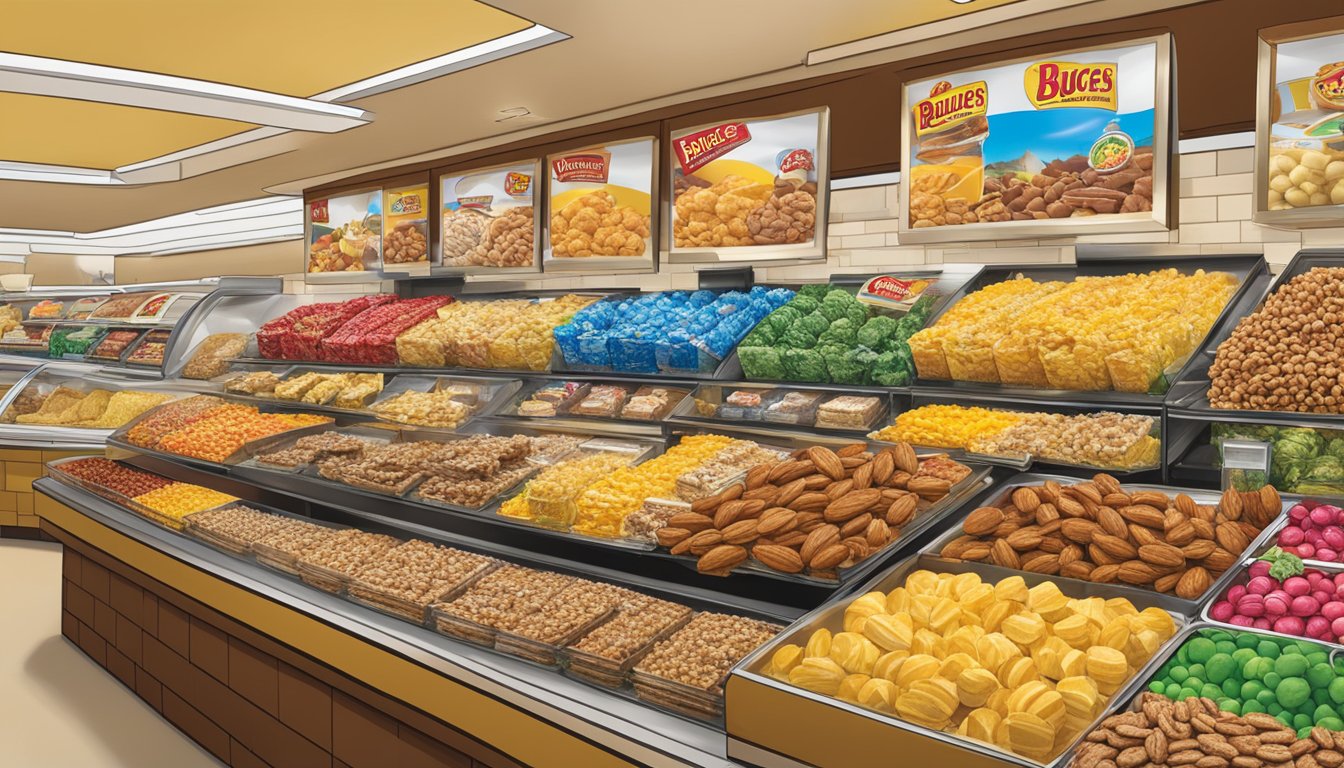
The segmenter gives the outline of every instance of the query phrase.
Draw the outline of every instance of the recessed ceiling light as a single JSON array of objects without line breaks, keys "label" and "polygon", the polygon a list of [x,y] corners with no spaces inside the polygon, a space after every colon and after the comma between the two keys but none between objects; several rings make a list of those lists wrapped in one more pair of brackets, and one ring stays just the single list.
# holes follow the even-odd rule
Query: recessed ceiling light
[{"label": "recessed ceiling light", "polygon": [[951,1],[957,4],[966,4],[974,1],[972,0],[953,0]]}]

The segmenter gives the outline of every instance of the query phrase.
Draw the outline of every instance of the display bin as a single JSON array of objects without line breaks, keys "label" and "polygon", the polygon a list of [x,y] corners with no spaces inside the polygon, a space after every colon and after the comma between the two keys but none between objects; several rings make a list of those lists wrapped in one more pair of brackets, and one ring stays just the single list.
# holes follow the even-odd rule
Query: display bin
[{"label": "display bin", "polygon": [[[1194,617],[1198,614],[1207,598],[1218,593],[1235,574],[1237,569],[1233,566],[1218,576],[1198,599],[1187,599],[1126,584],[1104,585],[1113,589],[1116,596],[1123,596],[1136,603],[1140,600],[1186,617]],[[964,519],[964,514],[923,549],[921,554],[942,561],[982,567],[999,578],[1011,575],[1022,575],[1030,586],[1045,581],[1054,581],[1063,586],[1093,585],[1091,582],[1058,575],[1047,575],[1012,569],[992,564],[944,559],[940,554],[945,546],[963,535],[961,525]],[[1012,492],[1019,487],[1054,481],[1062,484],[1077,483],[1080,479],[1075,477],[1024,472],[1000,484],[996,493],[980,501],[979,506],[1001,507],[1010,504]],[[1128,492],[1146,490],[1159,491],[1169,495],[1186,494],[1200,505],[1216,505],[1222,495],[1215,491],[1159,485],[1125,483],[1123,488]],[[1244,551],[1232,553],[1240,559],[1256,552],[1276,534],[1276,525],[1272,522],[1252,540]],[[1284,499],[1281,514],[1295,503]],[[968,515],[972,510],[963,507]]]},{"label": "display bin", "polygon": [[[893,403],[899,396],[886,391],[823,385],[819,386],[753,382],[725,383],[700,384],[673,409],[665,421],[670,424],[698,427],[730,429],[769,435],[784,431],[805,432],[829,436],[842,436],[860,439],[871,430],[880,426],[890,415],[904,409]],[[816,407],[844,394],[875,398],[878,402],[876,410],[863,427],[837,428],[816,425]],[[819,398],[803,418],[790,421],[770,412],[769,407],[791,392],[818,394]],[[730,395],[741,390],[760,395],[760,406],[745,406],[729,402]]]},{"label": "display bin", "polygon": [[[1284,428],[1305,428],[1319,430],[1344,430],[1340,415],[1263,410],[1225,409],[1211,407],[1208,398],[1209,381],[1208,374],[1218,347],[1229,338],[1241,318],[1258,307],[1258,302],[1243,313],[1219,325],[1203,349],[1200,359],[1192,364],[1167,395],[1166,404],[1169,438],[1164,451],[1164,463],[1171,479],[1183,482],[1218,483],[1220,460],[1214,445],[1213,425],[1235,425],[1250,430],[1267,427],[1269,431]],[[1261,299],[1266,298],[1292,279],[1316,267],[1335,268],[1344,267],[1344,249],[1306,249],[1298,252],[1272,282],[1265,278]],[[1284,492],[1295,493],[1292,483],[1282,483],[1280,477],[1273,477],[1270,482]],[[1344,482],[1339,495],[1344,496]]]},{"label": "display bin", "polygon": [[603,688],[618,689],[625,685],[633,667],[649,653],[656,644],[666,639],[684,626],[692,618],[694,611],[687,607],[683,615],[674,619],[664,628],[638,647],[623,659],[615,660],[578,650],[572,643],[564,649],[564,660],[566,672],[573,677]]},{"label": "display bin", "polygon": [[[965,508],[972,499],[986,491],[992,484],[991,468],[982,464],[966,463],[972,472],[950,488],[948,494],[935,502],[920,499],[913,519],[900,529],[899,536],[880,549],[854,564],[836,569],[834,578],[806,573],[788,573],[772,569],[750,557],[731,573],[748,573],[786,582],[811,584],[837,588],[844,592],[854,584],[867,578],[894,555],[903,551],[927,532],[941,524],[958,509]],[[783,449],[787,451],[818,445],[837,449],[849,444],[866,441],[844,440],[838,438],[779,433],[771,440],[761,442],[763,446]],[[678,561],[691,569],[696,569],[698,559],[690,555],[675,555],[660,547],[653,555]],[[921,461],[931,456],[944,455],[941,451],[916,453]],[[754,437],[723,430],[713,431],[731,437]],[[743,474],[726,480],[721,488],[742,480]]]},{"label": "display bin", "polygon": [[420,626],[433,628],[432,613],[432,606],[442,601],[450,599],[468,588],[483,576],[500,566],[502,562],[487,558],[476,569],[445,589],[441,594],[422,603],[411,601],[389,593],[381,588],[353,579],[349,583],[347,589],[347,597],[357,603]]},{"label": "display bin", "polygon": [[[1221,589],[1206,600],[1199,616],[1201,621],[1232,631],[1248,630],[1253,628],[1239,626],[1215,619],[1210,613],[1213,605],[1224,600],[1231,589],[1237,586],[1245,586],[1250,580],[1250,567],[1257,559],[1249,558],[1236,568],[1234,576],[1224,584]],[[1262,628],[1254,628],[1254,632],[1290,640],[1310,642],[1330,648],[1333,652],[1344,652],[1344,642],[1328,642]],[[1344,563],[1326,562],[1311,560],[1304,560],[1305,569],[1321,571],[1328,579],[1344,572]]]},{"label": "display bin", "polygon": [[1200,270],[1230,273],[1236,278],[1237,288],[1205,336],[1187,359],[1177,361],[1164,372],[1148,392],[1064,390],[1003,385],[994,383],[932,379],[925,376],[918,377],[911,391],[917,397],[960,396],[973,397],[987,395],[1022,404],[1069,402],[1091,407],[1160,414],[1168,388],[1200,364],[1201,352],[1207,350],[1221,327],[1235,322],[1255,306],[1269,280],[1268,267],[1262,255],[1184,257],[1178,260],[1124,254],[1124,246],[1113,247],[1078,247],[1076,265],[1032,265],[987,267],[967,283],[927,322],[926,327],[932,327],[961,299],[987,286],[1020,276],[1042,281],[1071,281],[1084,276],[1113,276],[1174,268],[1186,274]]},{"label": "display bin", "polygon": [[[768,751],[809,765],[832,765],[853,768],[891,766],[892,755],[900,754],[902,763],[992,768],[1013,765],[1029,768],[1065,766],[1069,750],[1044,763],[993,746],[928,728],[849,702],[811,692],[774,678],[768,671],[774,652],[784,644],[806,645],[808,637],[819,628],[842,631],[844,612],[851,598],[829,602],[799,619],[773,641],[764,645],[736,666],[726,684],[726,718],[730,759],[744,746]],[[1056,580],[1062,592],[1071,598],[1125,597],[1139,609],[1159,607],[1171,614],[1178,630],[1120,689],[1112,700],[1128,700],[1160,665],[1171,648],[1185,633],[1181,630],[1190,618],[1163,605],[1155,593],[1135,595],[1108,584],[1094,584],[1072,580]],[[965,569],[922,553],[898,563],[865,583],[850,598],[871,591],[887,592],[904,584],[909,574],[920,569],[941,573],[976,573],[991,583],[1013,574],[967,562]],[[807,723],[807,728],[782,728],[780,723]],[[1097,717],[1084,733],[1103,718]]]},{"label": "display bin", "polygon": [[[251,543],[241,539],[221,535],[201,526],[192,519],[197,513],[193,513],[184,517],[184,532],[188,535],[236,557],[246,559],[252,556],[253,552]],[[310,518],[253,502],[240,500],[222,505],[214,509],[222,510],[238,507],[243,507],[268,514],[315,524],[322,523]]]}]

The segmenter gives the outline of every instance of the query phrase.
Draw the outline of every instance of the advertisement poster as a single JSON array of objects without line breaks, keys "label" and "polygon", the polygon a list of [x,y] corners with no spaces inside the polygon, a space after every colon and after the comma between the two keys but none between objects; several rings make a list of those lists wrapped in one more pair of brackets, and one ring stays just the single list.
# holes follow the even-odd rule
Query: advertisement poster
[{"label": "advertisement poster", "polygon": [[308,229],[308,255],[306,272],[310,274],[345,272],[373,271],[379,268],[382,225],[382,190],[374,190],[307,202]]},{"label": "advertisement poster", "polygon": [[1089,232],[1165,229],[1169,128],[1166,112],[1169,44],[1164,37],[1152,41],[1038,56],[1002,65],[926,79],[905,85],[903,232],[912,243],[928,232],[950,232],[922,239],[975,239],[1013,236],[1007,232],[1067,234],[1074,226]]},{"label": "advertisement poster", "polygon": [[441,208],[441,246],[442,265],[467,271],[536,270],[538,266],[536,236],[538,224],[534,199],[539,181],[538,162],[534,160],[461,174],[446,175],[439,177]]},{"label": "advertisement poster", "polygon": [[383,193],[384,228],[385,232],[382,242],[382,261],[385,269],[392,269],[398,266],[414,265],[427,266],[430,260],[429,235],[429,189],[427,184],[410,184],[403,186],[385,189]]},{"label": "advertisement poster", "polygon": [[625,142],[586,148],[552,155],[547,158],[547,172],[549,176],[548,225],[545,259],[546,269],[576,270],[609,269],[621,270],[646,269],[653,267],[656,247],[652,237],[652,204],[655,174],[656,141],[652,138],[642,138]]},{"label": "advertisement poster", "polygon": [[729,121],[672,131],[671,136],[671,254],[714,253],[737,259],[824,257],[828,109],[783,116]]},{"label": "advertisement poster", "polygon": [[[1344,31],[1320,36],[1277,44],[1272,51],[1272,80],[1269,85],[1268,136],[1267,152],[1261,152],[1259,211],[1284,212],[1344,205]],[[1338,210],[1334,210],[1334,220],[1318,222],[1339,226]],[[1298,217],[1290,213],[1281,218],[1290,221]],[[1262,72],[1262,82],[1268,79]]]}]

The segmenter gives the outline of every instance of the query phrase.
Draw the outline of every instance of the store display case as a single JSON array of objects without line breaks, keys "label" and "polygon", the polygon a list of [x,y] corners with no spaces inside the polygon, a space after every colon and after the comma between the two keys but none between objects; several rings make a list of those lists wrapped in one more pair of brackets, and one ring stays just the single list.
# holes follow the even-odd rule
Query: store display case
[{"label": "store display case", "polygon": [[51,362],[36,365],[26,370],[20,365],[6,364],[1,375],[14,380],[0,400],[0,445],[56,448],[70,446],[99,450],[113,431],[160,404],[189,395],[190,391],[175,383],[142,380],[89,373],[86,367],[75,363]]},{"label": "store display case", "polygon": [[897,396],[879,391],[852,392],[835,386],[812,388],[803,385],[765,384],[753,382],[701,384],[675,406],[668,420],[672,424],[718,427],[767,435],[780,431],[838,435],[861,438],[882,424],[892,410],[891,401]]}]

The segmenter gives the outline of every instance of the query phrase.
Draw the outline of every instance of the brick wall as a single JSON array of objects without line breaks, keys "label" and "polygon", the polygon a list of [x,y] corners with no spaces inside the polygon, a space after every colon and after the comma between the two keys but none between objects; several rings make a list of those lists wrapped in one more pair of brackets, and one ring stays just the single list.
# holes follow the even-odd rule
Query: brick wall
[{"label": "brick wall", "polygon": [[73,455],[98,453],[102,451],[46,451],[30,449],[0,448],[0,536],[5,533],[4,528],[19,528],[37,530],[38,518],[34,513],[34,494],[31,482],[45,474],[44,466],[46,462]]}]

